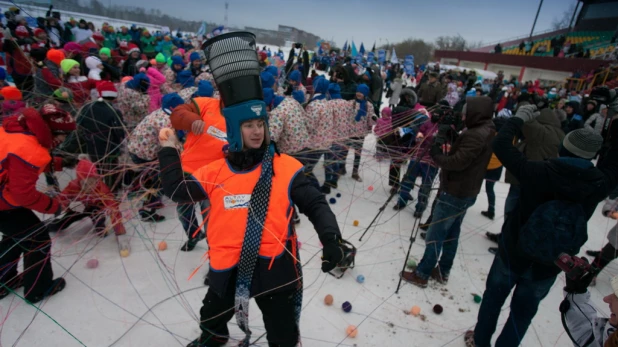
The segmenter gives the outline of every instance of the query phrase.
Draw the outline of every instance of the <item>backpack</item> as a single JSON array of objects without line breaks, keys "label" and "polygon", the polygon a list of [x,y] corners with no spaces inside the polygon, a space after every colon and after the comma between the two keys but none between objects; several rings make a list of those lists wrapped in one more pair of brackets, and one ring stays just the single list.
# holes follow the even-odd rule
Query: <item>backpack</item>
[{"label": "backpack", "polygon": [[587,240],[587,219],[581,204],[562,200],[553,200],[543,204],[536,208],[526,223],[520,228],[518,247],[527,256],[536,262],[551,266],[561,253],[576,255]]}]

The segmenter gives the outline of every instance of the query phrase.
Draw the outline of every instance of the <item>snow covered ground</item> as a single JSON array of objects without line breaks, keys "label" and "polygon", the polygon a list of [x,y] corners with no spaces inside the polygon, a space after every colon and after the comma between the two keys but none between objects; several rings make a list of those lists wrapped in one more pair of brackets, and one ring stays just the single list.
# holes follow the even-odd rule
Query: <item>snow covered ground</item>
[{"label": "snow covered ground", "polygon": [[[342,194],[331,207],[336,214],[343,236],[357,247],[356,267],[339,280],[320,271],[321,245],[309,221],[303,216],[297,230],[302,246],[300,252],[304,274],[304,301],[300,328],[303,346],[464,346],[463,334],[475,324],[479,306],[473,300],[472,293],[483,294],[486,277],[493,258],[486,248],[494,245],[485,238],[485,231],[498,232],[503,222],[502,212],[509,185],[502,182],[496,185],[497,204],[495,221],[490,221],[479,214],[487,208],[486,194],[482,189],[474,206],[469,209],[463,224],[459,248],[449,283],[443,287],[431,282],[426,290],[404,283],[399,293],[395,294],[399,273],[404,263],[413,224],[413,204],[397,214],[390,204],[361,243],[358,238],[387,199],[387,163],[374,160],[375,139],[371,134],[365,140],[361,172],[364,183],[358,183],[347,176],[340,179],[339,188],[328,197]],[[90,222],[82,221],[53,237],[53,266],[56,276],[65,276],[67,283],[65,290],[34,308],[13,294],[0,302],[0,346],[183,346],[199,335],[197,322],[202,300],[208,288],[202,284],[206,266],[198,270],[196,276],[188,280],[191,273],[201,264],[205,249],[203,241],[192,253],[178,251],[185,239],[172,202],[166,199],[162,212],[168,219],[160,224],[144,223],[133,217],[141,203],[136,200],[123,204],[127,230],[131,238],[131,255],[125,259],[120,257],[114,236],[101,239],[88,233]],[[544,301],[523,341],[524,346],[569,346],[570,342],[561,325],[558,310],[565,278],[561,275]],[[584,249],[599,249],[605,244],[605,235],[614,223],[597,212],[589,222],[589,241]],[[618,271],[615,264],[607,267],[591,290],[594,303],[601,315],[607,316],[609,309],[600,299],[612,291],[608,279]],[[250,316],[253,340],[264,333],[260,311],[252,301]],[[424,249],[424,241],[419,237],[412,248],[412,256],[419,261]],[[421,306],[425,320],[404,313],[415,305]],[[243,335],[233,319],[229,324],[232,337],[239,340]],[[358,337],[345,337],[348,325],[358,326]],[[62,185],[75,174],[71,170],[58,174]],[[509,312],[508,304],[501,314],[498,329],[504,324]],[[97,258],[100,265],[95,269],[86,268],[86,261]],[[351,313],[343,312],[340,305],[347,300],[353,305]],[[334,305],[326,306],[322,301],[328,293],[334,296]],[[440,315],[433,314],[432,306],[441,304],[445,311]],[[158,243],[164,240],[169,245],[166,251],[157,251]],[[322,166],[318,165],[315,170],[321,183],[324,179]],[[366,277],[363,284],[356,283],[357,274]],[[350,152],[347,172],[351,172],[352,156]],[[264,337],[256,345],[267,346]],[[359,226],[353,226],[355,220],[359,220]],[[40,187],[46,186],[41,178]]]}]

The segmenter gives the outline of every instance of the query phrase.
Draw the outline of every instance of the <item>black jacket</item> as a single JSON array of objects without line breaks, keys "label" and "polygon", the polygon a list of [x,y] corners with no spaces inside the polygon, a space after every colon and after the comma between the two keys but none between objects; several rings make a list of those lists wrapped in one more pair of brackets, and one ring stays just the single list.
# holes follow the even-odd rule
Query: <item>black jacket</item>
[{"label": "black jacket", "polygon": [[125,134],[122,113],[106,101],[96,101],[88,104],[84,105],[77,116],[78,130],[86,145],[86,153],[90,155],[93,161],[97,161],[106,156],[112,156],[120,154],[121,142],[125,139]]},{"label": "black jacket", "polygon": [[[322,194],[306,179],[305,175],[299,174],[293,179],[290,192],[291,199],[298,209],[308,217],[318,234],[320,241],[324,244],[335,241],[341,238],[336,218]],[[163,147],[159,152],[159,158],[162,184],[164,193],[174,201],[180,203],[188,203],[208,199],[201,185],[191,176],[185,177],[182,168],[178,151],[169,147]],[[258,258],[252,281],[251,296],[271,290],[277,292],[291,289],[297,284],[296,279],[303,274],[297,274],[293,258],[289,253],[284,251],[284,255],[274,260],[269,270],[271,259]],[[240,153],[234,153],[226,159],[235,171],[246,171],[252,169],[261,162],[263,151],[253,151],[248,154]],[[230,278],[236,273],[235,267],[232,271],[210,272],[210,288],[222,297]],[[290,241],[285,245],[288,250],[293,249]]]},{"label": "black jacket", "polygon": [[511,118],[503,127],[495,139],[493,145],[494,152],[505,168],[511,172],[520,182],[520,198],[514,210],[506,216],[502,229],[502,235],[499,254],[513,272],[520,274],[531,268],[535,279],[543,279],[555,276],[561,271],[557,266],[547,266],[534,262],[525,256],[517,247],[519,232],[536,208],[546,202],[553,200],[563,200],[581,203],[588,219],[592,216],[598,203],[604,199],[616,186],[618,174],[618,150],[612,149],[608,155],[608,159],[595,168],[591,162],[583,159],[566,157],[556,158],[543,161],[535,161],[529,160],[513,145],[512,140],[521,129],[523,121],[517,118]]}]

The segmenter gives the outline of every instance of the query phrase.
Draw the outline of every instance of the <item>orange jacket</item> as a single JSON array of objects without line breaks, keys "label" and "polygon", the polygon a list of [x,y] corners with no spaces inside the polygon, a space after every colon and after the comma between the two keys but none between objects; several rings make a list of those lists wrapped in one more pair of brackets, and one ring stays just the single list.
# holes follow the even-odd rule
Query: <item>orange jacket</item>
[{"label": "orange jacket", "polygon": [[[220,100],[212,98],[203,97],[193,98],[193,105],[181,105],[174,109],[170,120],[174,129],[188,131],[184,149],[181,155],[182,168],[184,172],[192,173],[203,166],[208,164],[216,160],[224,158],[223,146],[227,144],[227,137],[225,120],[220,111]],[[201,120],[205,123],[203,134],[197,135],[191,132],[191,126],[195,120]]]},{"label": "orange jacket", "polygon": [[46,170],[52,159],[48,150],[41,145],[35,136],[21,132],[8,132],[0,126],[0,210],[4,210],[21,207],[30,209],[47,214],[53,213],[58,209],[59,205],[57,201],[36,190],[36,182],[40,174]]},{"label": "orange jacket", "polygon": [[[211,207],[207,235],[211,268],[217,271],[229,270],[238,264],[246,230],[250,198],[261,172],[261,164],[251,171],[238,173],[231,169],[226,159],[215,161],[193,173],[194,178],[201,184],[211,203]],[[269,204],[261,240],[259,255],[273,260],[283,254],[286,242],[295,235],[290,223],[293,207],[289,193],[293,179],[302,169],[302,164],[293,158],[284,154],[273,158],[273,169],[276,174],[272,177],[272,185]]]}]

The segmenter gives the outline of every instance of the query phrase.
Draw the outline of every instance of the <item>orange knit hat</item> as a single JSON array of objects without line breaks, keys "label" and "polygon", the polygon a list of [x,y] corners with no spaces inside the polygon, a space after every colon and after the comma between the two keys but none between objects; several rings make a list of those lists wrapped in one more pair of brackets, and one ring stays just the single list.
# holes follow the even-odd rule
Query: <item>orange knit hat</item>
[{"label": "orange knit hat", "polygon": [[47,59],[59,66],[60,66],[61,62],[65,59],[65,54],[60,50],[54,49],[50,49],[47,53],[46,58],[47,56]]},{"label": "orange knit hat", "polygon": [[22,95],[21,91],[17,88],[12,86],[7,86],[0,89],[0,95],[6,100],[12,100],[16,101],[18,100],[22,100]]}]

